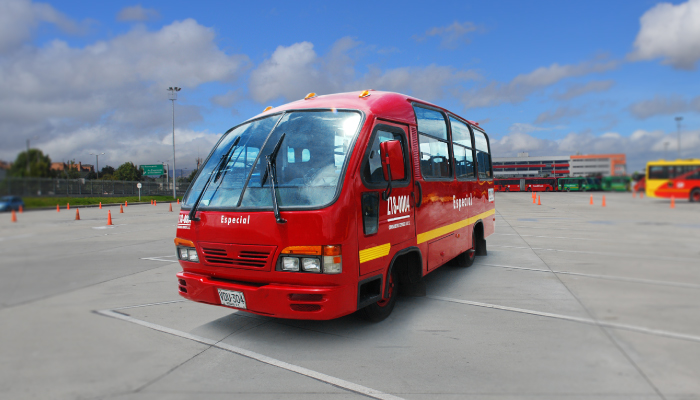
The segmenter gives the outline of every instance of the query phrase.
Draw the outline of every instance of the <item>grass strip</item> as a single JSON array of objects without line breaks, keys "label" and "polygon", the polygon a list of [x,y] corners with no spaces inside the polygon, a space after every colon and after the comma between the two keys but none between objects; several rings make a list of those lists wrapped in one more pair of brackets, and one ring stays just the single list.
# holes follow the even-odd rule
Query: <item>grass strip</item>
[{"label": "grass strip", "polygon": [[[96,205],[100,203],[105,204],[123,204],[126,200],[130,203],[135,203],[139,202],[139,196],[126,196],[124,197],[31,197],[23,198],[26,209],[50,207],[54,207],[58,204],[61,208],[65,208],[66,204],[73,206],[77,206]],[[152,200],[159,202],[169,202],[173,201],[173,196],[146,196],[142,195],[140,202],[149,202]]]}]

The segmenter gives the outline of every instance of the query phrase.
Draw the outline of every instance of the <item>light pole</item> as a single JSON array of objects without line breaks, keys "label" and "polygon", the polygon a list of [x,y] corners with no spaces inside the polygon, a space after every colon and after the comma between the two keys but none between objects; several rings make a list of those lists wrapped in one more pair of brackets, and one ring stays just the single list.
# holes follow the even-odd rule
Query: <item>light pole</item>
[{"label": "light pole", "polygon": [[667,157],[667,152],[669,144],[669,142],[664,142],[664,160],[665,160],[669,159]]},{"label": "light pole", "polygon": [[681,122],[683,119],[682,115],[677,117],[675,117],[675,121],[677,122],[678,138],[678,158],[681,159]]},{"label": "light pole", "polygon": [[31,172],[30,171],[30,140],[39,138],[37,137],[39,136],[36,136],[26,139],[27,149],[26,157],[27,167],[27,173]]},{"label": "light pole", "polygon": [[96,164],[95,168],[97,179],[99,179],[99,165],[98,161],[99,155],[103,155],[106,153],[102,152],[104,153],[98,153],[100,154],[94,153],[88,153],[91,155],[95,155],[96,159]]},{"label": "light pole", "polygon": [[176,175],[175,170],[176,172],[175,149],[175,118],[174,103],[177,99],[177,93],[182,89],[178,87],[170,87],[167,89],[169,92],[169,98],[172,102],[172,124],[173,130],[172,128],[173,138],[173,167],[174,171],[173,176],[174,174],[173,187],[173,198],[176,199],[176,181],[175,177]]},{"label": "light pole", "polygon": [[169,160],[164,160],[166,161],[157,161],[160,162],[165,166],[166,174],[166,187],[169,187]]}]

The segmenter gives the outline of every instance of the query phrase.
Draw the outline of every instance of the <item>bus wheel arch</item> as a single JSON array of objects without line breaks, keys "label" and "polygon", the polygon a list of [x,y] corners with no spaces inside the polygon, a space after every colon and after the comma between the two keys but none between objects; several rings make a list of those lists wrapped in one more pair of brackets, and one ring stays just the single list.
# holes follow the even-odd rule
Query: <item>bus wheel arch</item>
[{"label": "bus wheel arch", "polygon": [[480,220],[475,223],[474,227],[473,236],[474,234],[476,244],[475,253],[476,256],[486,256],[487,254],[486,240],[484,234],[484,228],[483,224],[481,220]]},{"label": "bus wheel arch", "polygon": [[692,202],[700,202],[700,188],[698,188],[696,187],[691,190],[689,197],[689,201]]}]

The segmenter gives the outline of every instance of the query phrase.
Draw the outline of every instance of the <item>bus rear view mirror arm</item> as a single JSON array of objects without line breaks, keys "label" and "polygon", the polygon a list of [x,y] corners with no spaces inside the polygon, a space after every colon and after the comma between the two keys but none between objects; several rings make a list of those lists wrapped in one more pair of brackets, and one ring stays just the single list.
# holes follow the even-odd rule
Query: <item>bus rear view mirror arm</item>
[{"label": "bus rear view mirror arm", "polygon": [[396,140],[390,140],[380,143],[380,156],[384,177],[384,179],[388,182],[387,189],[382,194],[382,198],[386,201],[390,195],[392,190],[392,180],[405,180],[405,168],[403,154],[400,141]]}]

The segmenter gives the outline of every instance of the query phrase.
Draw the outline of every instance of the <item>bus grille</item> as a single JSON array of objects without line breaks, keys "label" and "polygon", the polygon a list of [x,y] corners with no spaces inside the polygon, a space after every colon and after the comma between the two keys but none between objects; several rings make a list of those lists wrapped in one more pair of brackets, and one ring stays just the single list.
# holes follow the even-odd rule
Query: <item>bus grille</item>
[{"label": "bus grille", "polygon": [[206,263],[213,266],[262,270],[269,270],[272,263],[272,260],[277,246],[240,245],[236,244],[200,243],[201,249]]}]

